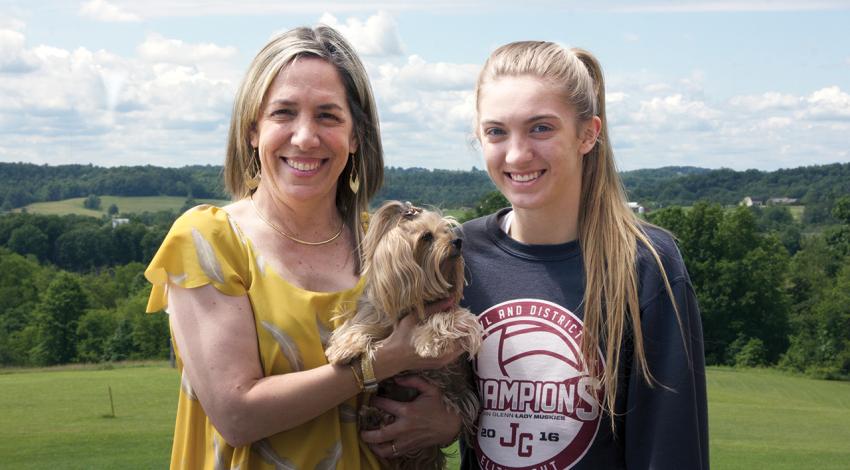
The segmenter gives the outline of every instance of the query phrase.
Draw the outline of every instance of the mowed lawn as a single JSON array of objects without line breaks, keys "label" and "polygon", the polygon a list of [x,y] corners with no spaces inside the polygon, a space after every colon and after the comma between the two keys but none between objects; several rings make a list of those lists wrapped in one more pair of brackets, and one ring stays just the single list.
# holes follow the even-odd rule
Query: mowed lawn
[{"label": "mowed lawn", "polygon": [[[165,363],[135,367],[117,367],[111,370],[65,369],[0,373],[0,468],[19,469],[160,469],[168,467],[179,383],[178,374]],[[111,414],[108,387],[112,389],[116,418],[104,417]]]},{"label": "mowed lawn", "polygon": [[[138,213],[146,211],[153,212],[164,210],[178,210],[185,204],[186,198],[182,197],[166,196],[131,197],[109,196],[100,196],[101,202],[101,210],[93,210],[85,208],[83,204],[85,198],[74,198],[57,201],[31,203],[24,208],[30,213],[50,215],[59,215],[74,214],[100,217],[105,214],[109,207],[113,204],[117,206],[120,214]],[[226,205],[230,201],[222,200],[195,199],[198,204],[207,203],[218,206]]]},{"label": "mowed lawn", "polygon": [[721,469],[850,469],[850,382],[823,381],[789,376],[773,370],[754,370],[742,371],[712,368],[708,374],[711,467]]},{"label": "mowed lawn", "polygon": [[[158,469],[167,467],[179,383],[177,373],[163,362],[139,365],[119,365],[112,369],[49,369],[29,371],[0,370],[0,467],[20,469],[59,468],[63,469],[120,468]],[[740,371],[711,367],[708,377],[712,469],[847,469],[850,459],[850,383],[812,380],[764,370]],[[103,417],[110,414],[108,386],[112,386],[116,418]]]}]

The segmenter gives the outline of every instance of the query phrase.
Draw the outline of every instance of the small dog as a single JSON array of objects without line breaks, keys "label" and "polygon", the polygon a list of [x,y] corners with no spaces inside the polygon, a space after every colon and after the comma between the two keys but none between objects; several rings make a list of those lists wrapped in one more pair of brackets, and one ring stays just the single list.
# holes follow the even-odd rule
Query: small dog
[{"label": "small dog", "polygon": [[[464,268],[461,252],[461,241],[452,230],[458,223],[433,212],[396,201],[389,201],[382,205],[369,220],[369,227],[362,243],[364,262],[362,271],[366,279],[365,290],[358,303],[356,311],[332,334],[326,352],[329,362],[336,364],[348,364],[365,353],[374,358],[374,352],[406,315],[416,315],[419,321],[411,340],[416,352],[422,357],[437,357],[455,344],[472,357],[481,345],[482,328],[472,312],[456,306],[462,295]],[[442,389],[445,404],[462,417],[464,433],[473,433],[479,407],[477,396],[470,379],[471,369],[468,358],[462,358],[444,369],[412,371]],[[445,457],[438,446],[396,456],[384,464],[391,468],[404,469],[433,469],[445,467]],[[359,422],[361,429],[376,429],[391,422],[393,417],[376,408],[366,405],[359,412]],[[416,397],[390,380],[381,383],[378,394],[400,401],[409,401]],[[425,316],[425,305],[447,298],[453,298],[456,305],[450,310]]]}]

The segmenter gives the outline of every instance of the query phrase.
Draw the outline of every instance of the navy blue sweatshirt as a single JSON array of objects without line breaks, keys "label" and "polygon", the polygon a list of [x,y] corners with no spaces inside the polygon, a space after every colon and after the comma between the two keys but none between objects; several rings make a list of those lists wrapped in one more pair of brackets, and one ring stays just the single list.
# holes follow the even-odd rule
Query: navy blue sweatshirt
[{"label": "navy blue sweatshirt", "polygon": [[479,397],[482,405],[476,441],[462,444],[462,469],[708,469],[708,427],[702,328],[695,294],[677,246],[669,233],[649,226],[647,232],[664,265],[679,312],[680,324],[657,265],[645,246],[639,246],[637,263],[640,312],[647,363],[657,384],[649,387],[637,369],[630,332],[623,343],[620,362],[614,433],[603,405],[604,384],[587,373],[588,368],[580,353],[583,324],[584,267],[578,241],[555,245],[525,245],[510,238],[499,228],[499,218],[510,209],[463,224],[464,254],[467,266],[467,282],[462,303],[477,315],[486,332],[483,346],[474,363]]}]

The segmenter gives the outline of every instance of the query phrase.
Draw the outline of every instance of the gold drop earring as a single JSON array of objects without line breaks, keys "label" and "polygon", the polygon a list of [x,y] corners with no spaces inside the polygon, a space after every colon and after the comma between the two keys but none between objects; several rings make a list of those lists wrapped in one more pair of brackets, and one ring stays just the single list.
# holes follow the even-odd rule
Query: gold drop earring
[{"label": "gold drop earring", "polygon": [[244,175],[244,182],[248,189],[251,191],[255,190],[259,185],[261,177],[261,170],[259,162],[258,149],[254,148],[253,154]]},{"label": "gold drop earring", "polygon": [[360,186],[359,176],[357,175],[356,168],[356,163],[354,160],[354,154],[350,154],[352,162],[352,165],[349,180],[349,186],[353,194],[357,194],[359,190]]}]

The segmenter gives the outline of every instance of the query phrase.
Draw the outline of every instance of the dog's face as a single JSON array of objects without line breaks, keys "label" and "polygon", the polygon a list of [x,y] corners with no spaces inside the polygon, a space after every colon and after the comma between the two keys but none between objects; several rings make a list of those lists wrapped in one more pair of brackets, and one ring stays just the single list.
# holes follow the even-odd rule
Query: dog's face
[{"label": "dog's face", "polygon": [[458,223],[437,213],[395,201],[388,201],[369,220],[369,227],[363,242],[364,273],[367,277],[367,293],[389,315],[398,315],[412,310],[419,314],[426,303],[448,298],[458,301],[462,294],[464,268],[461,253],[461,241],[452,230]]}]

